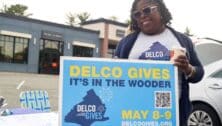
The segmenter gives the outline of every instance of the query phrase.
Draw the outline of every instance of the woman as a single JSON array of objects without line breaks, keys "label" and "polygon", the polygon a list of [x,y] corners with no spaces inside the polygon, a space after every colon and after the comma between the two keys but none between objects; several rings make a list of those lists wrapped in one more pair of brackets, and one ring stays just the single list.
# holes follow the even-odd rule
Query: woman
[{"label": "woman", "polygon": [[171,14],[166,7],[162,0],[134,0],[131,11],[131,27],[132,33],[122,39],[116,49],[115,57],[129,59],[138,59],[161,60],[170,60],[170,51],[174,47],[186,48],[186,55],[180,55],[174,59],[174,65],[178,67],[179,71],[179,86],[178,84],[180,94],[179,98],[180,126],[187,126],[187,119],[191,110],[191,104],[189,100],[189,82],[195,83],[201,80],[204,74],[203,68],[197,56],[192,44],[191,40],[186,36],[174,30],[173,28],[169,27],[170,21],[172,18]]}]

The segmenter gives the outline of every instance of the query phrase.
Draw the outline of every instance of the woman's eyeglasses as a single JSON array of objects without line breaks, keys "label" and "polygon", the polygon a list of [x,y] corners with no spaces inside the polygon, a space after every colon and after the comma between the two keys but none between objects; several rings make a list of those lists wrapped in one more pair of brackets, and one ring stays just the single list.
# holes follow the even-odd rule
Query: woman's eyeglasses
[{"label": "woman's eyeglasses", "polygon": [[137,19],[141,17],[142,14],[146,15],[146,16],[152,13],[157,7],[158,6],[148,6],[150,7],[146,7],[139,11],[137,11],[133,12],[133,16],[132,14],[133,18]]}]

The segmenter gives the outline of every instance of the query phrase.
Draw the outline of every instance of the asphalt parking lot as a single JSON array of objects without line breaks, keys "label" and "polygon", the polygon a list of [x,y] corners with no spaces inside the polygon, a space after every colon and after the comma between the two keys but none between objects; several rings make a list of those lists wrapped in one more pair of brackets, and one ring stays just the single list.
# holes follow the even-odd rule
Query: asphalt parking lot
[{"label": "asphalt parking lot", "polygon": [[6,98],[6,102],[9,104],[5,107],[8,108],[19,108],[20,106],[19,96],[21,91],[40,90],[44,90],[48,92],[51,108],[52,111],[58,111],[58,106],[59,84],[59,76],[57,75],[47,75],[39,74],[21,73],[1,72],[0,73],[0,96],[2,96]]}]

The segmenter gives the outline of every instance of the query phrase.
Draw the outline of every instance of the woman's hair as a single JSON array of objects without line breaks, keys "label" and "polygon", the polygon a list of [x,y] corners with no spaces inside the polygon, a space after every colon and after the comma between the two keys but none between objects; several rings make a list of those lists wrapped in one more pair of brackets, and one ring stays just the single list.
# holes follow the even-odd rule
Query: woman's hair
[{"label": "woman's hair", "polygon": [[[162,1],[164,0],[146,0],[149,2],[156,3],[158,7],[162,21],[162,23],[166,25],[171,23],[170,21],[172,18],[171,14],[167,8],[164,2]],[[140,31],[140,29],[137,24],[137,22],[133,17],[133,15],[132,15],[136,8],[138,2],[142,0],[134,0],[133,5],[132,3],[131,13],[131,17],[130,30],[133,31]]]}]

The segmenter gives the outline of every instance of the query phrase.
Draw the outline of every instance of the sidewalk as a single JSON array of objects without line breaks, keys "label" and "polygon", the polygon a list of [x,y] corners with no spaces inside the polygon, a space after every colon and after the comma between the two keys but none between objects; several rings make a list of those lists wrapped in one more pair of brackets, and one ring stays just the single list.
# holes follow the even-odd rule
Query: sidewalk
[{"label": "sidewalk", "polygon": [[[52,111],[58,111],[58,98],[59,92],[58,88],[59,80],[59,76],[57,75],[49,75],[39,74],[21,73],[1,72],[0,73],[0,96],[2,96],[6,98],[7,104],[8,102],[7,108],[11,108],[20,107],[19,96],[19,95],[21,91],[34,90],[45,90],[48,92],[51,108]],[[22,85],[18,90],[17,87],[21,84]],[[20,83],[24,83],[23,85]]]}]

